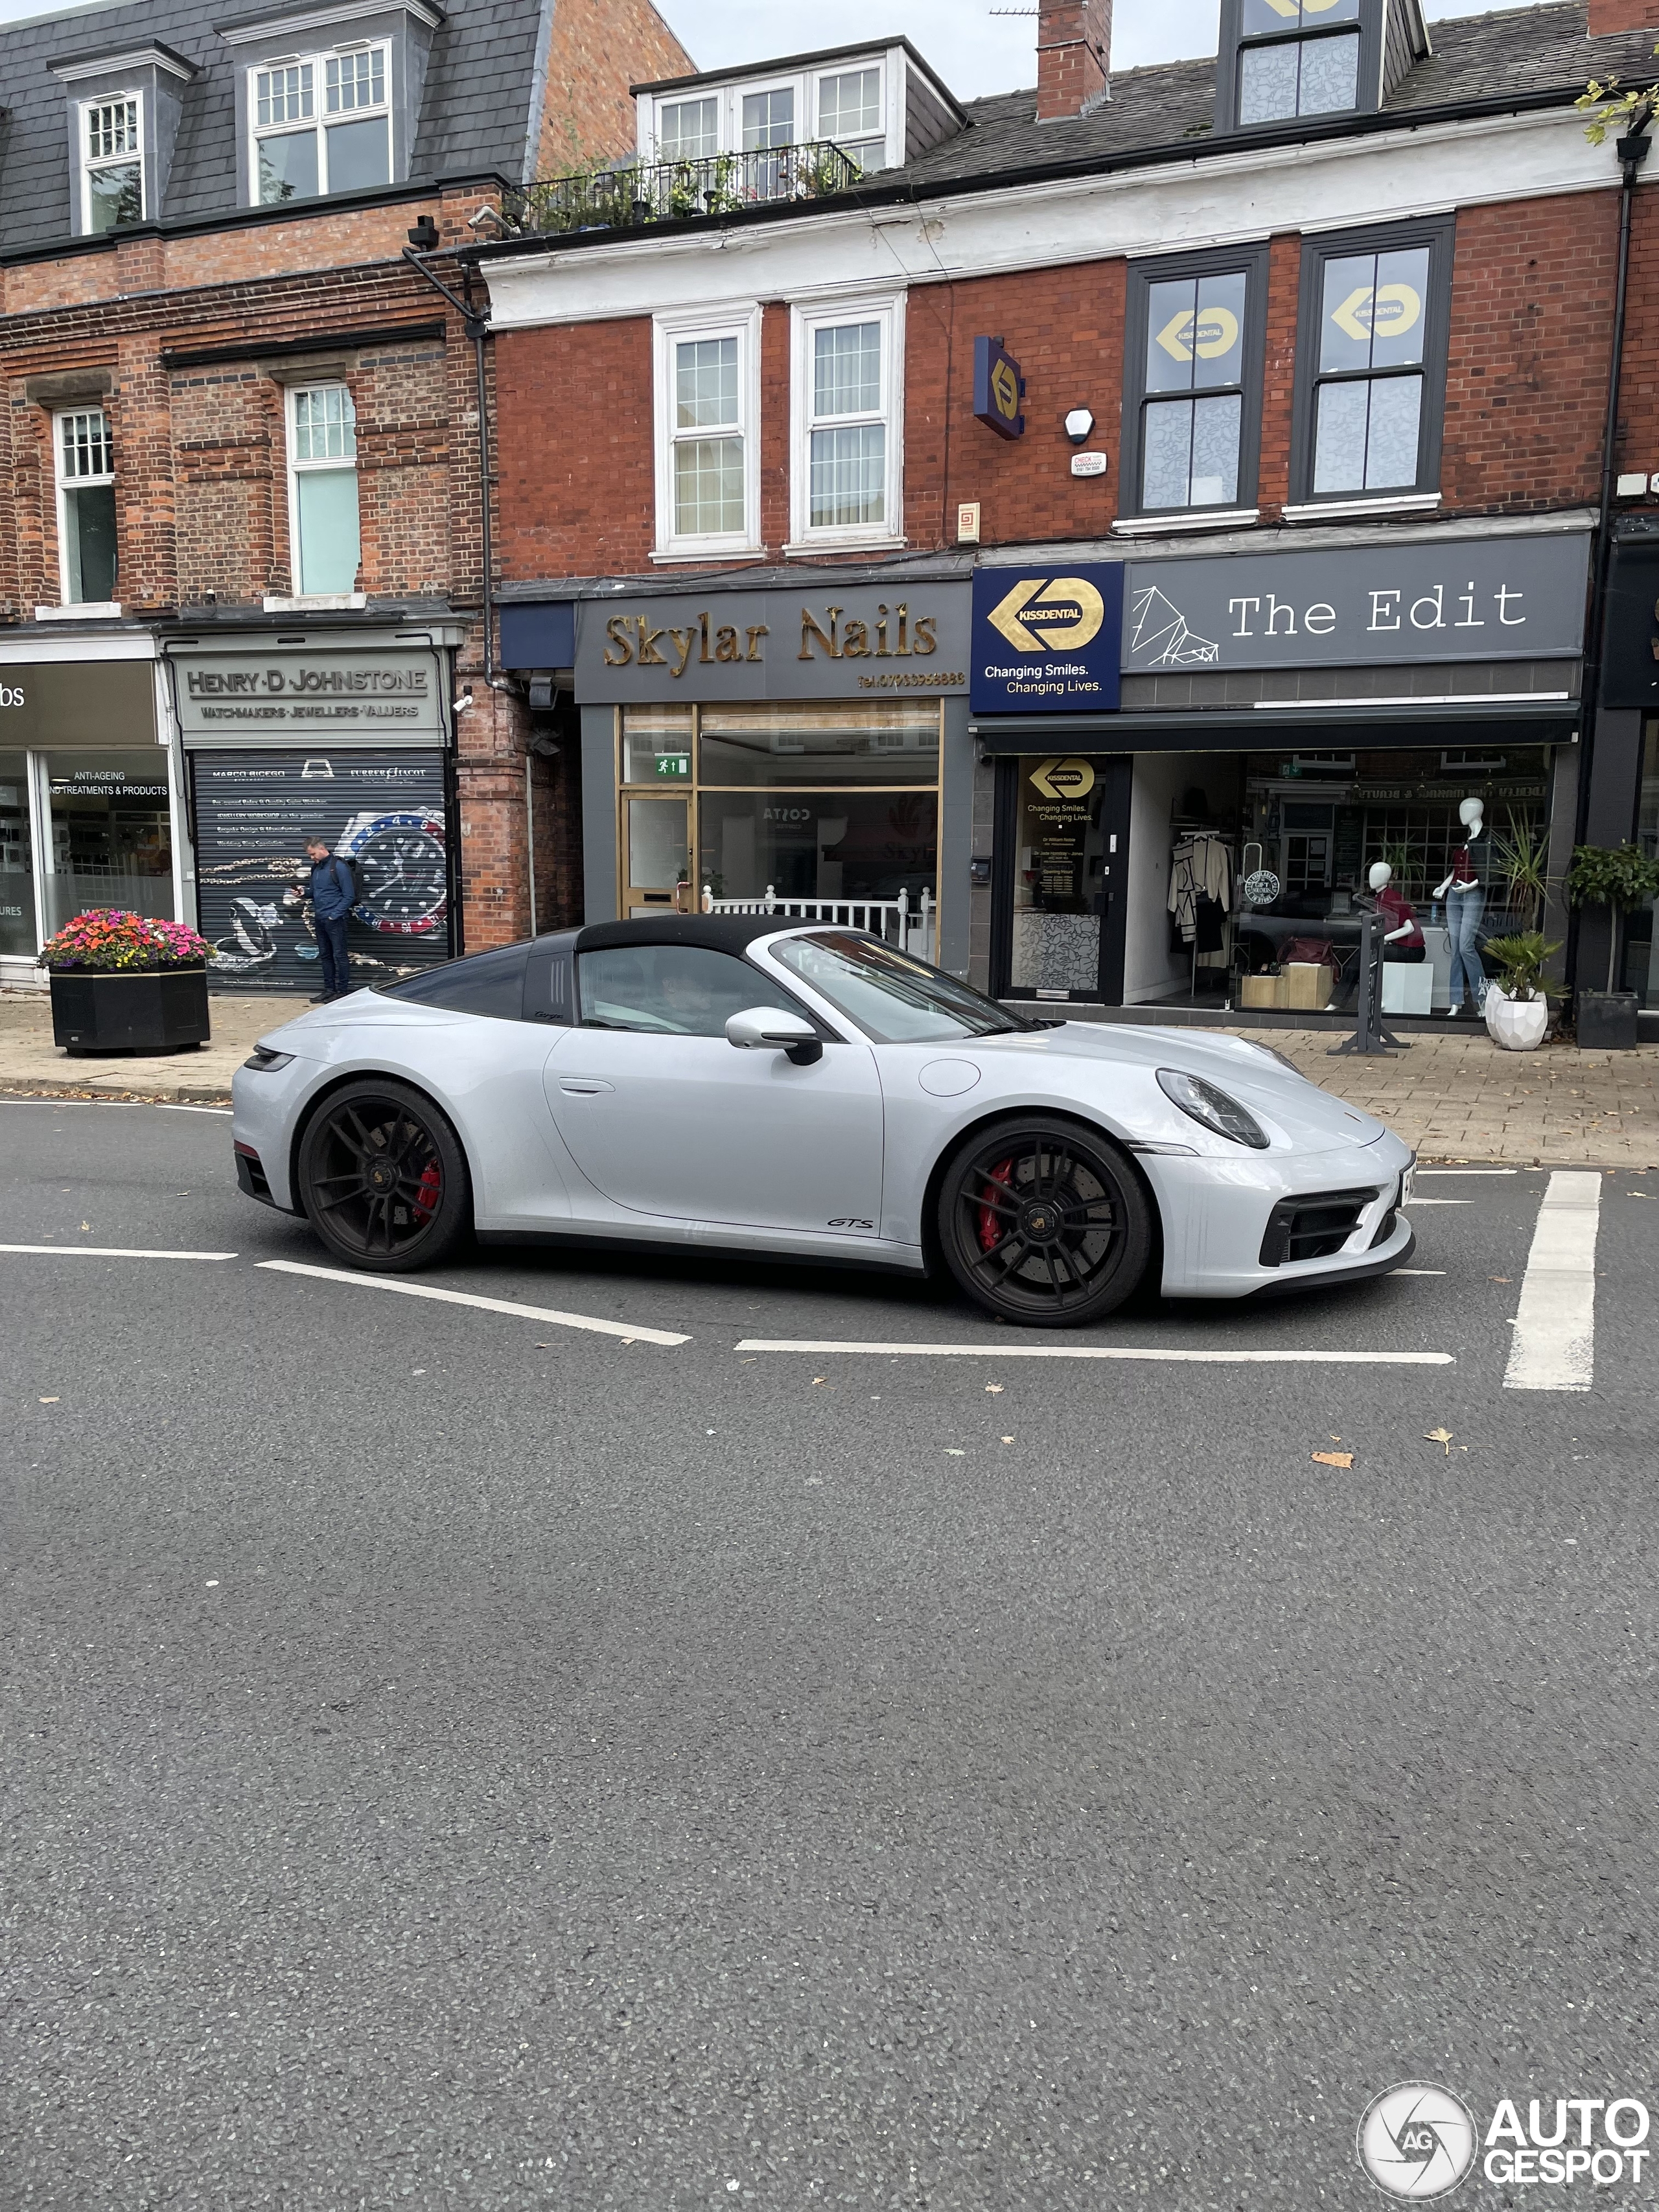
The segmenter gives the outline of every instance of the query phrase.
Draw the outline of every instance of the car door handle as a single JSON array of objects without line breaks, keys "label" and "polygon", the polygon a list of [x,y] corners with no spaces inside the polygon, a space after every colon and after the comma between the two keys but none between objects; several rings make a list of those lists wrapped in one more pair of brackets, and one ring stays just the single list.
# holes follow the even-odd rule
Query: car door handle
[{"label": "car door handle", "polygon": [[559,1086],[562,1091],[568,1095],[593,1095],[611,1092],[615,1087],[611,1083],[602,1079],[583,1076],[562,1076],[559,1079]]}]

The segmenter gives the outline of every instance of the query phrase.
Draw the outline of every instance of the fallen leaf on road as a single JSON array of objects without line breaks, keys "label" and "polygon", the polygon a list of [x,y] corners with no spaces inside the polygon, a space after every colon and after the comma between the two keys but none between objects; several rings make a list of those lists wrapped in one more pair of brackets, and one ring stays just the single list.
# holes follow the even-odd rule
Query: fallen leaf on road
[{"label": "fallen leaf on road", "polygon": [[820,1376],[812,1378],[812,1387],[817,1387],[827,1382],[828,1377]]},{"label": "fallen leaf on road", "polygon": [[1487,1278],[1490,1282],[1503,1284],[1510,1284],[1513,1279],[1507,1277],[1493,1275]]},{"label": "fallen leaf on road", "polygon": [[60,1399],[55,1395],[52,1397],[42,1397],[38,1401],[42,1404],[52,1404],[60,1402]]},{"label": "fallen leaf on road", "polygon": [[1002,1394],[1005,1386],[994,1383],[990,1383],[984,1386],[987,1393],[991,1394]]},{"label": "fallen leaf on road", "polygon": [[1449,1455],[1450,1443],[1453,1439],[1451,1433],[1442,1426],[1425,1433],[1424,1440],[1443,1443],[1446,1455]]},{"label": "fallen leaf on road", "polygon": [[946,1455],[965,1456],[965,1451],[960,1448],[945,1448]]},{"label": "fallen leaf on road", "polygon": [[89,1222],[83,1220],[79,1225],[82,1231],[89,1231],[90,1228]]},{"label": "fallen leaf on road", "polygon": [[1016,1439],[1012,1436],[1004,1436],[1000,1440],[1005,1444],[1012,1443]]},{"label": "fallen leaf on road", "polygon": [[1355,1455],[1352,1452],[1327,1452],[1315,1451],[1310,1455],[1312,1461],[1321,1464],[1345,1469],[1351,1468],[1354,1462]]}]

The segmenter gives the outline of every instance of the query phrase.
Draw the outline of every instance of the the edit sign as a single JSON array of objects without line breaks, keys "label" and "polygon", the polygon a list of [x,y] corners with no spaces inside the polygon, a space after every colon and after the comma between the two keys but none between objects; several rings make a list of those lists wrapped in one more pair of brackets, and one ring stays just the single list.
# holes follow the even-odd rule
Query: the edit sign
[{"label": "the edit sign", "polygon": [[1546,535],[1135,562],[1129,566],[1123,639],[1123,668],[1134,673],[1390,663],[1566,658],[1582,650],[1589,541],[1584,532]]},{"label": "the edit sign", "polygon": [[1119,661],[1123,599],[1122,564],[1072,564],[1061,569],[984,568],[975,573],[970,708],[975,713],[1115,710],[1119,703]]}]

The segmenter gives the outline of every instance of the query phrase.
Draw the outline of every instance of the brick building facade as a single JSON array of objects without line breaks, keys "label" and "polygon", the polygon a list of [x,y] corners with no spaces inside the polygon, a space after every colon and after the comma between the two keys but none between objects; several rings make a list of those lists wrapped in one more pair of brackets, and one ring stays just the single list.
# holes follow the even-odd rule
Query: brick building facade
[{"label": "brick building facade", "polygon": [[[635,607],[672,639],[732,593],[790,611],[867,591],[875,621],[918,588],[967,595],[975,578],[1115,574],[1127,599],[1175,584],[1212,600],[1227,565],[1267,595],[1304,554],[1329,559],[1334,595],[1395,561],[1423,630],[1469,548],[1455,591],[1512,592],[1504,562],[1540,559],[1534,599],[1413,641],[1361,636],[1345,662],[1309,635],[1267,657],[1206,629],[1183,658],[1147,659],[1126,623],[1116,719],[1044,700],[1020,714],[982,704],[965,668],[943,696],[938,849],[920,872],[894,862],[882,894],[939,901],[940,957],[1001,991],[1124,1003],[1204,1002],[1206,976],[1162,919],[1176,854],[1194,833],[1225,844],[1230,878],[1270,848],[1282,896],[1254,915],[1233,901],[1215,981],[1224,991],[1296,934],[1328,945],[1339,972],[1366,872],[1385,858],[1437,928],[1434,1012],[1474,1006],[1486,983],[1446,949],[1475,905],[1438,896],[1465,797],[1483,805],[1487,831],[1540,839],[1558,877],[1576,838],[1630,836],[1659,787],[1643,800],[1640,720],[1583,690],[1600,647],[1591,593],[1617,531],[1638,528],[1659,450],[1645,342],[1659,266],[1652,193],[1613,144],[1593,145],[1571,104],[1589,76],[1640,76],[1652,40],[1627,9],[1567,1],[1428,28],[1411,0],[1354,0],[1287,32],[1230,10],[1220,58],[1095,79],[1111,27],[1103,0],[1046,0],[1038,19],[1039,89],[981,101],[827,198],[787,193],[611,231],[516,237],[477,252],[496,333],[502,590],[510,601],[572,612],[574,697],[585,720],[589,915],[629,909],[629,810],[645,797],[626,730],[673,696],[702,724],[751,678],[616,672],[599,649],[602,608]],[[730,792],[696,769],[678,896],[817,894],[848,881],[857,830],[798,852],[760,826],[732,834]],[[822,113],[851,71],[937,86],[918,56],[842,49],[641,90],[642,147],[681,127],[680,102],[748,114],[751,87],[792,78],[795,114]],[[1031,777],[1056,755],[1085,765],[1096,811],[1042,827]],[[994,337],[1023,378],[1020,434],[998,435],[975,388]],[[1604,510],[1604,441],[1625,210],[1630,224],[1622,389]],[[1528,918],[1497,864],[1486,872],[1480,941]],[[687,530],[679,512],[718,447],[730,492]],[[1318,67],[1322,106],[1296,113],[1297,70]],[[1541,644],[1545,599],[1575,606],[1570,627]],[[766,696],[787,702],[791,671],[777,668]],[[1314,800],[1289,788],[1303,775],[1328,778]]]},{"label": "brick building facade", "polygon": [[[629,151],[633,76],[688,64],[648,1],[559,0],[556,7],[366,8],[362,25],[275,8],[228,27],[177,3],[42,20],[0,33],[10,84],[0,358],[7,393],[3,457],[14,490],[0,544],[0,649],[14,669],[145,659],[156,672],[153,715],[133,735],[169,745],[172,790],[154,825],[111,831],[75,801],[70,748],[85,750],[99,715],[70,707],[0,732],[12,805],[3,827],[15,876],[0,957],[16,981],[64,897],[91,896],[96,880],[196,919],[194,740],[177,714],[184,640],[271,653],[280,635],[335,654],[430,648],[420,736],[447,757],[465,942],[474,948],[514,935],[535,919],[556,921],[580,895],[575,763],[514,684],[486,672],[477,366],[467,319],[407,254],[410,235],[440,252],[477,238],[472,224],[556,154],[565,163]],[[309,411],[327,404],[337,462],[316,528],[349,495],[357,559],[315,544],[310,578],[299,546]],[[363,134],[380,129],[382,174],[345,189],[291,192],[269,173],[295,159],[364,165]],[[147,884],[93,849],[114,836],[170,855],[172,880]],[[264,46],[318,48],[297,93]],[[112,586],[84,587],[77,563],[98,574],[104,532]],[[95,201],[112,174],[127,196],[111,221]],[[84,485],[69,472],[88,455],[101,465]],[[245,902],[232,923],[265,943]]]}]

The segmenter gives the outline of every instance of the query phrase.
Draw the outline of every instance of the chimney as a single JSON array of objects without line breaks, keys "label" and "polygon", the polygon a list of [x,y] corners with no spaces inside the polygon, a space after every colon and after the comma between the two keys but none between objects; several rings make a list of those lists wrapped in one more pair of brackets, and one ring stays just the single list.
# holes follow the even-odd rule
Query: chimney
[{"label": "chimney", "polygon": [[[1109,96],[1109,75],[1113,0],[1038,0],[1038,86],[1036,121],[1081,117]],[[1636,6],[1641,0],[1592,0],[1592,6]]]},{"label": "chimney", "polygon": [[1659,27],[1659,0],[1589,0],[1588,33],[1592,38]]}]

